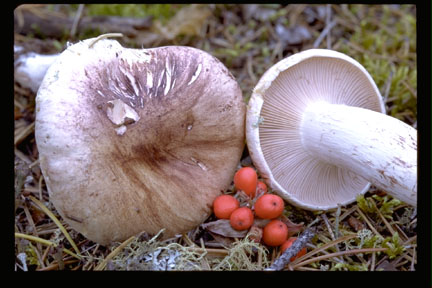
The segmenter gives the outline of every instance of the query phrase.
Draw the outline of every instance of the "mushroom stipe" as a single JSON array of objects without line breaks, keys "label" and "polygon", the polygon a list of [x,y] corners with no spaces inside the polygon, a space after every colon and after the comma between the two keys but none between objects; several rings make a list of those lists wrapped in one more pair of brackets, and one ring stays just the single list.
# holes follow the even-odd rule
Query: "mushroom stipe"
[{"label": "mushroom stipe", "polygon": [[311,49],[293,55],[280,61],[269,69],[261,78],[254,89],[248,105],[246,120],[246,135],[250,156],[258,171],[270,187],[291,204],[310,210],[329,210],[355,201],[357,195],[367,192],[371,182],[395,197],[415,207],[417,202],[417,131],[412,127],[395,118],[386,115],[382,98],[371,76],[357,61],[339,52],[323,49]]}]

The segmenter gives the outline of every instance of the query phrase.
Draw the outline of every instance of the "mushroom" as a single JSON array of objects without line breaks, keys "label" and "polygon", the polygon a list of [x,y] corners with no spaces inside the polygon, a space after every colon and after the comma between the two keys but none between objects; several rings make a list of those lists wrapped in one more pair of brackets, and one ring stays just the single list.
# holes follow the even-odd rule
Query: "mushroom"
[{"label": "mushroom", "polygon": [[[14,78],[22,87],[29,88],[32,92],[36,93],[41,83],[46,72],[49,67],[57,58],[60,54],[43,55],[32,52],[27,52],[29,53],[24,53],[18,56],[14,63],[15,68],[14,71]],[[20,46],[14,46],[14,52],[19,52],[24,49]]]},{"label": "mushroom", "polygon": [[82,41],[67,48],[49,68],[37,93],[35,135],[39,153],[40,163],[51,201],[59,213],[70,226],[90,239],[103,245],[116,241],[120,241],[144,231],[154,235],[164,228],[164,238],[186,232],[200,224],[210,215],[213,200],[230,185],[244,147],[245,105],[239,85],[224,65],[214,57],[203,51],[190,47],[172,46],[147,49],[134,49],[124,48],[115,40],[94,38]]},{"label": "mushroom", "polygon": [[339,52],[323,49],[311,49],[293,55],[280,61],[265,72],[254,89],[247,107],[246,124],[247,145],[252,161],[269,186],[276,191],[291,204],[310,210],[327,210],[353,202],[357,195],[367,192],[371,183],[384,190],[394,197],[416,207],[417,183],[417,130],[395,118],[385,115],[385,109],[381,95],[369,73],[355,60]]}]

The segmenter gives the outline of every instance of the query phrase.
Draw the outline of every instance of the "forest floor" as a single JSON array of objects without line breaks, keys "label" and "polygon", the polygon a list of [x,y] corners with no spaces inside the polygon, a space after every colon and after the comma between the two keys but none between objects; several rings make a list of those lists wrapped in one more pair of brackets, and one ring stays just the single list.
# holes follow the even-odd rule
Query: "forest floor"
[{"label": "forest floor", "polygon": [[[182,45],[195,47],[208,52],[225,64],[240,84],[245,102],[249,99],[252,90],[265,71],[278,61],[295,53],[312,48],[333,49],[347,54],[361,63],[374,79],[384,99],[386,112],[417,129],[416,7],[412,5],[288,5],[271,4],[261,5],[181,5],[177,4],[113,5],[25,5],[15,9],[15,44],[25,48],[16,55],[31,51],[44,54],[60,53],[68,44],[109,32],[121,32],[125,36],[117,40],[125,47],[146,48],[168,45]],[[91,241],[69,227],[51,204],[38,161],[38,152],[34,137],[35,117],[35,93],[15,82],[14,86],[15,202],[15,270],[165,270],[265,270],[281,255],[279,249],[267,247],[248,238],[232,238],[218,235],[200,227],[171,239],[163,240],[157,235],[142,235],[105,247]],[[317,233],[306,246],[308,254],[285,266],[283,270],[323,271],[327,270],[398,271],[416,271],[417,257],[417,210],[373,187],[363,196],[359,196],[356,202],[334,210],[313,212],[300,209],[286,203],[284,214],[291,222],[306,227],[313,223]],[[240,164],[251,164],[246,150]],[[232,186],[226,193],[235,193]]]}]

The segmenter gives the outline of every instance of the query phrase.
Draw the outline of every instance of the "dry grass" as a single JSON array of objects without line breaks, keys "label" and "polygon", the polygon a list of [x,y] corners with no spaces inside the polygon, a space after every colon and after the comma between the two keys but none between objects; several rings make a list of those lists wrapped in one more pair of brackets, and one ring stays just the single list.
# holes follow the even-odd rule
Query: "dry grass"
[{"label": "dry grass", "polygon": [[[199,17],[189,19],[187,26],[179,27],[184,13],[172,13],[168,4],[148,10],[165,16],[162,22],[154,18],[152,28],[142,31],[133,38],[126,37],[121,40],[125,45],[133,47],[151,47],[165,45],[189,45],[209,52],[220,59],[232,72],[240,84],[246,102],[260,75],[274,63],[296,52],[313,47],[330,48],[344,52],[360,61],[373,76],[385,99],[389,114],[416,127],[416,88],[415,6],[317,5],[215,5],[186,7],[191,14],[207,11]],[[235,239],[220,237],[198,227],[188,233],[163,241],[156,235],[139,235],[106,248],[94,243],[72,229],[60,217],[51,203],[39,166],[37,148],[34,137],[35,109],[35,94],[14,83],[15,157],[15,270],[92,270],[109,269],[132,270],[262,270],[270,266],[280,253],[277,249],[253,242],[249,238]],[[287,205],[284,213],[292,222],[309,224],[314,221],[318,232],[308,245],[308,253],[285,267],[286,270],[314,271],[319,270],[389,270],[408,271],[415,270],[417,257],[416,210],[388,196],[383,192],[373,188],[363,197],[359,197],[356,203],[328,212],[309,212]],[[40,52],[56,52],[63,49],[65,42],[98,35],[98,31],[87,31],[75,34],[73,38],[63,35],[57,39],[43,38],[43,31],[24,35],[16,34],[15,42]],[[75,17],[77,8],[69,5],[34,5],[27,8],[43,16]],[[101,12],[104,8],[88,5],[82,11],[82,15]],[[133,14],[136,8],[129,4],[127,10]],[[162,32],[160,23],[166,23]],[[170,27],[168,19],[174,19]],[[249,161],[246,155],[242,163]]]}]

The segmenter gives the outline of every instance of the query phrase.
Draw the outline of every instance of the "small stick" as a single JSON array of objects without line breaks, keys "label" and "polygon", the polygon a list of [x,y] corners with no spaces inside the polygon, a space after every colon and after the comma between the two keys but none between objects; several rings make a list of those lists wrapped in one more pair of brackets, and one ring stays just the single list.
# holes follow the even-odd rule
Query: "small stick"
[{"label": "small stick", "polygon": [[396,232],[397,233],[384,217],[379,209],[376,204],[375,201],[372,201],[372,203],[377,212],[381,219],[384,223],[387,228],[391,233],[393,236]]},{"label": "small stick", "polygon": [[330,31],[332,26],[330,26],[331,22],[332,12],[331,8],[331,4],[327,4],[326,9],[326,26],[329,27],[326,39],[327,41],[327,49],[331,49],[331,31]]},{"label": "small stick", "polygon": [[388,100],[389,92],[390,94],[391,83],[393,76],[393,72],[391,69],[390,72],[386,82],[385,90],[383,100],[384,103],[386,104]]},{"label": "small stick", "polygon": [[30,195],[29,198],[46,214],[50,217],[53,222],[57,225],[60,230],[64,235],[71,245],[75,251],[77,255],[81,255],[78,248],[68,232],[57,218],[42,202]]},{"label": "small stick", "polygon": [[[39,179],[39,200],[42,201],[43,201],[42,190],[42,180],[44,179],[42,173]],[[36,161],[40,161],[38,160],[40,159],[36,160]]]},{"label": "small stick", "polygon": [[356,206],[354,206],[352,207],[342,214],[339,218],[339,222],[346,218],[348,216],[353,212],[356,210]]},{"label": "small stick", "polygon": [[121,33],[106,33],[108,34],[103,34],[99,36],[90,43],[88,47],[90,48],[97,42],[105,38],[122,37],[123,37],[123,34]]},{"label": "small stick", "polygon": [[14,138],[14,145],[18,145],[19,144],[28,136],[32,133],[34,132],[35,124],[35,122],[32,122],[31,124],[21,130]]},{"label": "small stick", "polygon": [[277,258],[269,268],[265,269],[267,271],[275,271],[282,270],[289,262],[290,264],[290,259],[299,253],[302,248],[305,247],[308,242],[315,236],[316,230],[314,227],[312,228],[307,228],[297,239],[292,245],[283,252],[279,258]]},{"label": "small stick", "polygon": [[411,265],[410,268],[411,271],[415,271],[414,264],[415,264],[416,254],[416,250],[414,247],[413,250]]},{"label": "small stick", "polygon": [[294,266],[293,268],[297,268],[304,265],[334,257],[345,255],[356,254],[361,253],[365,253],[382,252],[387,250],[389,248],[364,248],[362,249],[358,249],[343,251],[330,254],[326,255],[319,256],[299,263]]},{"label": "small stick", "polygon": [[373,252],[372,255],[372,259],[370,271],[375,271],[376,254],[376,253],[377,252]]},{"label": "small stick", "polygon": [[[53,263],[55,264],[51,264],[51,265],[44,268],[37,269],[37,271],[49,271],[54,270],[58,268],[59,268],[59,263]],[[73,259],[72,260],[68,260],[63,262],[64,265],[72,264],[77,262],[80,260]]]},{"label": "small stick", "polygon": [[324,221],[324,223],[325,223],[332,240],[336,240],[335,234],[334,233],[332,229],[328,219],[326,215],[324,214],[321,215],[321,216]]},{"label": "small stick", "polygon": [[313,46],[314,48],[318,48],[324,38],[329,34],[331,29],[338,23],[336,22],[338,21],[334,20],[332,21],[326,25],[326,26],[316,40],[314,41]]},{"label": "small stick", "polygon": [[[34,236],[39,237],[36,227],[33,220],[30,212],[27,206],[28,205],[23,205],[23,208],[28,221],[29,225],[32,229],[34,234]],[[42,257],[39,258],[39,253],[37,253],[38,259],[43,269],[45,266]],[[36,243],[36,247],[38,251],[42,251],[42,248],[41,243],[37,242]]]},{"label": "small stick", "polygon": [[75,15],[73,23],[71,29],[70,33],[70,37],[74,37],[77,30],[78,25],[80,21],[82,13],[84,8],[84,4],[79,4],[78,9]]},{"label": "small stick", "polygon": [[[57,244],[48,240],[38,237],[25,234],[16,232],[15,234],[15,238],[21,238],[29,240],[38,242],[43,244],[49,246],[57,247]],[[63,251],[68,254],[80,260],[81,260],[81,257],[69,250],[70,249],[63,248]]]},{"label": "small stick", "polygon": [[[325,223],[327,227],[327,228],[332,240],[335,241],[337,238],[336,233],[334,233],[332,229],[328,219],[326,215],[324,214],[321,215],[321,216]],[[337,244],[336,243],[335,247],[338,253],[339,251],[340,253],[339,245]],[[337,258],[341,261],[343,261],[343,259],[341,257]]]},{"label": "small stick", "polygon": [[[201,267],[202,267],[206,270],[211,270],[210,266],[207,260],[208,259],[204,257],[200,259],[201,263]],[[206,248],[204,242],[203,238],[200,238],[201,248],[202,249],[206,252],[203,252],[207,254]]]},{"label": "small stick", "polygon": [[340,219],[339,219],[341,212],[341,206],[339,203],[338,206],[335,217],[335,221],[334,225],[335,225],[334,231],[335,235],[335,238],[338,238],[339,236],[339,229],[338,231],[339,227]]},{"label": "small stick", "polygon": [[357,211],[360,215],[365,221],[369,227],[375,234],[380,236],[380,237],[384,239],[384,238],[373,226],[367,218],[365,214],[360,210],[358,206],[356,206],[356,209]]}]

